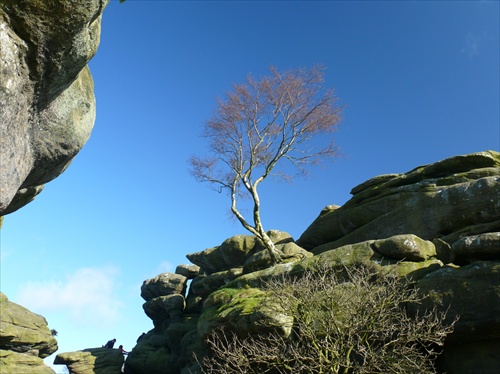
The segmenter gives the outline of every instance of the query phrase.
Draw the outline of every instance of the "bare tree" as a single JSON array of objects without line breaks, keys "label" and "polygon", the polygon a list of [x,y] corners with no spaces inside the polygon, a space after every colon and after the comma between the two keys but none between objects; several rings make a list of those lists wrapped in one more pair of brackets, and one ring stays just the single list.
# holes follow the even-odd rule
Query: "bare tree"
[{"label": "bare tree", "polygon": [[[229,92],[224,100],[219,99],[215,115],[205,123],[204,136],[210,139],[209,147],[210,157],[193,156],[190,160],[191,172],[198,182],[208,182],[218,191],[226,190],[231,198],[231,211],[243,227],[260,239],[269,252],[274,263],[280,262],[281,255],[264,229],[261,220],[261,203],[258,191],[258,185],[270,175],[290,181],[293,177],[284,161],[293,166],[299,174],[305,174],[309,166],[338,155],[329,134],[335,131],[341,119],[341,109],[332,90],[325,90],[323,68],[317,66],[311,69],[297,69],[281,72],[272,66],[269,70],[271,74],[258,80],[249,75],[245,84],[233,85],[233,90]],[[246,195],[253,200],[253,225],[246,219],[238,208],[238,199]]]}]

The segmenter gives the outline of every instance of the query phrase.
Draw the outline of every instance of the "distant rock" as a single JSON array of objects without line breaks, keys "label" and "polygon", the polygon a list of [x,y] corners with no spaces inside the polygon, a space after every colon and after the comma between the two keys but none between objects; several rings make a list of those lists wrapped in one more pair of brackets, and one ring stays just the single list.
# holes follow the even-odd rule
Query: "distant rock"
[{"label": "distant rock", "polygon": [[55,357],[54,364],[59,365],[66,365],[71,374],[118,374],[122,373],[122,368],[124,361],[124,355],[119,349],[95,348],[89,348],[81,351],[60,353]]},{"label": "distant rock", "polygon": [[47,322],[44,317],[31,312],[27,309],[15,303],[9,301],[7,297],[2,293],[0,293],[0,372],[3,374],[22,374],[54,373],[52,369],[44,365],[43,359],[55,352],[58,348],[56,339],[52,335],[48,327]]},{"label": "distant rock", "polygon": [[52,180],[62,173],[89,138],[95,119],[95,102],[92,79],[87,64],[96,52],[100,39],[101,15],[109,0],[85,0],[76,4],[72,0],[34,1],[0,0],[0,47],[2,58],[0,73],[0,131],[2,135],[0,148],[0,216],[13,212],[31,201],[42,189],[44,184]]}]

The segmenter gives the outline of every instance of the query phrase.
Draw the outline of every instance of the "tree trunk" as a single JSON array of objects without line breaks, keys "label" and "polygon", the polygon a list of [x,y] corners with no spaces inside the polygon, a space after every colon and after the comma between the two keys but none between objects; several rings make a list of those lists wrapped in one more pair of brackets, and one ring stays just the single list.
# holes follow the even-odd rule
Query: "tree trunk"
[{"label": "tree trunk", "polygon": [[273,264],[277,264],[281,262],[282,258],[281,253],[276,247],[273,242],[267,234],[266,232],[259,230],[259,239],[262,241],[270,256]]}]

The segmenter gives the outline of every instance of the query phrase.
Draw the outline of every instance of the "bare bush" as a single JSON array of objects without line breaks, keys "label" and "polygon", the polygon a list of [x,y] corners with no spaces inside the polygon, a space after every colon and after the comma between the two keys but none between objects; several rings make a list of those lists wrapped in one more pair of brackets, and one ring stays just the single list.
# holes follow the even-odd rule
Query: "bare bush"
[{"label": "bare bush", "polygon": [[333,373],[337,374],[368,373],[400,374],[415,373],[436,373],[434,364],[446,337],[453,330],[454,322],[450,325],[444,325],[445,314],[433,309],[412,317],[407,314],[406,305],[419,303],[422,299],[417,290],[409,283],[393,277],[376,274],[364,267],[338,270],[325,268],[318,272],[308,272],[301,278],[293,279],[289,277],[273,280],[266,285],[274,304],[277,300],[281,308],[294,318],[294,327],[289,337],[275,333],[242,338],[229,331],[215,331],[207,340],[210,353],[202,361],[203,373]]}]

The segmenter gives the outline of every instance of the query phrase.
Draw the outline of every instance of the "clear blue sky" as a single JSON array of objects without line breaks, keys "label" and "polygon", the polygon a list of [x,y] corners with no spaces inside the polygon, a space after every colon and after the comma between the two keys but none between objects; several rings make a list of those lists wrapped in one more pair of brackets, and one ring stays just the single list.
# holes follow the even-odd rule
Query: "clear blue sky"
[{"label": "clear blue sky", "polygon": [[327,66],[326,80],[346,106],[344,118],[335,138],[344,156],[290,185],[271,181],[262,186],[263,222],[266,228],[284,230],[297,239],[326,205],[346,203],[352,187],[379,174],[406,172],[415,167],[455,155],[499,148],[499,1],[254,1],[128,1],[122,5],[113,0],[104,13],[100,48],[91,63],[97,101],[97,120],[90,140],[65,173],[45,187],[44,192],[31,204],[6,218],[1,234],[1,287],[9,298],[46,317],[50,327],[59,331],[60,353],[101,345],[113,337],[129,351],[140,334],[154,327],[143,311],[139,288],[144,280],[188,262],[184,255],[220,244],[226,238],[245,231],[227,217],[228,199],[193,180],[186,167],[189,156],[205,151],[205,139],[200,137],[203,122],[214,112],[215,99],[251,73],[259,77],[271,64],[283,69],[321,64]]}]

